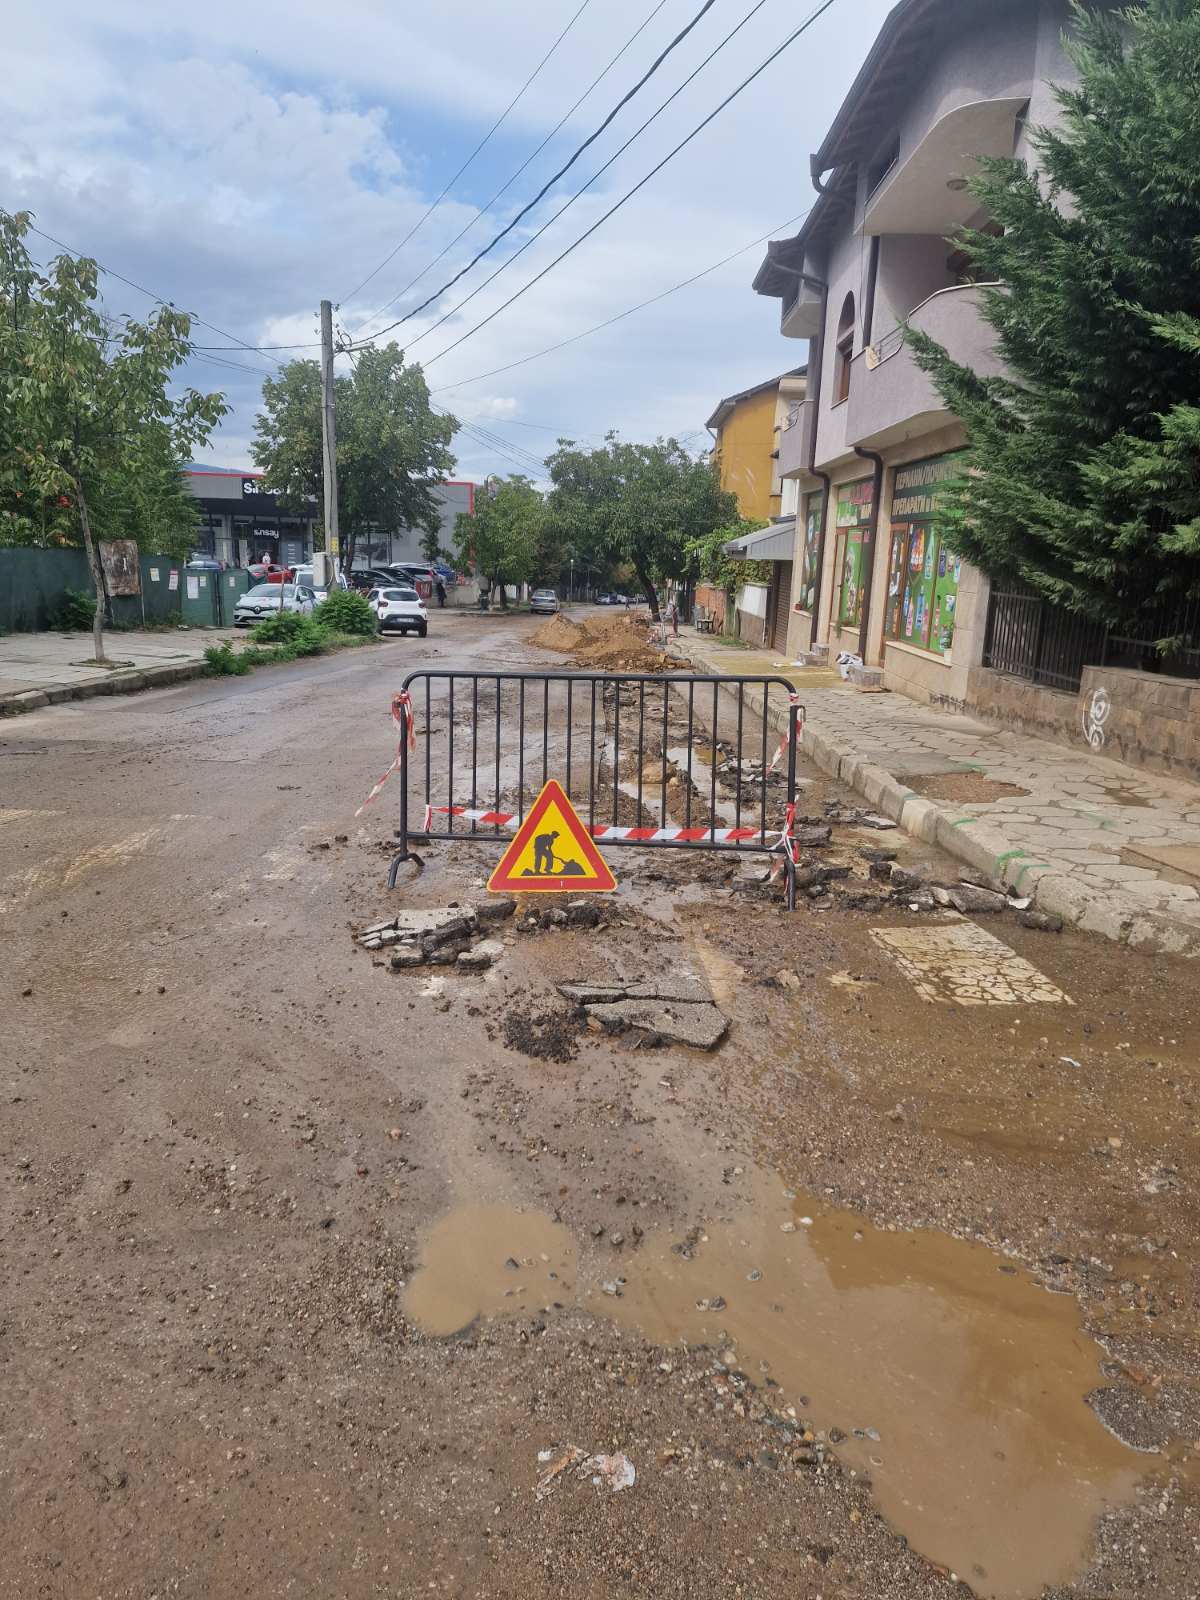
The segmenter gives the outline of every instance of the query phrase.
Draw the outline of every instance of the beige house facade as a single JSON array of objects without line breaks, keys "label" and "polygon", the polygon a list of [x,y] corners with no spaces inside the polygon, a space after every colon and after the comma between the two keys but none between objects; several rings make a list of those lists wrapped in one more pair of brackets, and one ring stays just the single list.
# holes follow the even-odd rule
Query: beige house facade
[{"label": "beige house facade", "polygon": [[780,480],[796,485],[797,515],[787,649],[831,661],[842,652],[879,671],[885,686],[930,703],[964,705],[969,672],[982,660],[989,612],[989,582],[943,546],[935,519],[939,487],[953,473],[966,436],[906,346],[906,324],[924,330],[982,376],[1003,371],[979,307],[979,287],[971,262],[951,241],[962,226],[987,227],[967,186],[981,156],[1029,154],[1027,128],[1053,121],[1056,105],[1050,85],[1075,76],[1061,45],[1069,10],[1064,0],[902,0],[891,13],[811,166],[817,201],[797,236],[770,244],[753,286],[781,303],[781,333],[808,344],[809,393],[789,408],[779,439]]}]

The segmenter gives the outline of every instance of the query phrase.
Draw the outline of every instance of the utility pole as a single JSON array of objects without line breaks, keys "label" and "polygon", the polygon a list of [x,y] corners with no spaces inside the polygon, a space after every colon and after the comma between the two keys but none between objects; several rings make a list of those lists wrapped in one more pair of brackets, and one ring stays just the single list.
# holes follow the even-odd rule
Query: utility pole
[{"label": "utility pole", "polygon": [[336,435],[332,306],[330,300],[322,300],[320,306],[321,337],[322,416],[323,516],[326,538],[326,551],[334,570],[329,575],[331,581],[340,565],[336,452]]}]

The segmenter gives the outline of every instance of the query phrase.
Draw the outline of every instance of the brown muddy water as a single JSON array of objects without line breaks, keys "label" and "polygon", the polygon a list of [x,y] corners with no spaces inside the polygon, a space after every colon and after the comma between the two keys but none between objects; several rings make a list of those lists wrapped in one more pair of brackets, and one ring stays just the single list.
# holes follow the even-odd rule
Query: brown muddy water
[{"label": "brown muddy water", "polygon": [[421,1266],[406,1291],[405,1312],[425,1333],[445,1337],[479,1318],[579,1306],[636,1331],[655,1344],[705,1346],[761,1386],[773,1382],[775,1403],[831,1437],[845,1466],[869,1478],[882,1513],[917,1551],[957,1573],[977,1594],[1021,1600],[1068,1579],[1086,1563],[1096,1519],[1107,1507],[1130,1499],[1144,1463],[1107,1432],[1084,1398],[1101,1384],[1101,1349],[1082,1332],[1074,1299],[1050,1293],[988,1248],[932,1231],[890,1232],[763,1179],[754,1211],[717,1220],[700,1235],[688,1258],[660,1235],[620,1264],[619,1296],[578,1279],[575,1245],[568,1231],[543,1215],[499,1206],[460,1206],[435,1225],[425,1241]]}]

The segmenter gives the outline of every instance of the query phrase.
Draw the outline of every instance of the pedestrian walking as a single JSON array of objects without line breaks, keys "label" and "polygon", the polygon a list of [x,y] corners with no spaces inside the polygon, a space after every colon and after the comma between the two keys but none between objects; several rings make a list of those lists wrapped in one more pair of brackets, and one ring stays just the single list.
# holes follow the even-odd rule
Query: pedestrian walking
[{"label": "pedestrian walking", "polygon": [[444,608],[446,604],[446,590],[444,582],[440,576],[436,579],[436,595],[439,608]]},{"label": "pedestrian walking", "polygon": [[670,608],[670,619],[674,637],[679,637],[679,623],[680,619],[679,608],[677,602],[673,601]]}]

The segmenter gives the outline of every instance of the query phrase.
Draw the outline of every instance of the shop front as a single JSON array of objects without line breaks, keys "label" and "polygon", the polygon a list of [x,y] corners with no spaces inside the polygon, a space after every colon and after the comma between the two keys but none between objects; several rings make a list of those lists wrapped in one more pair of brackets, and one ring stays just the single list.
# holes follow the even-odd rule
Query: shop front
[{"label": "shop front", "polygon": [[950,455],[900,466],[895,472],[892,501],[885,639],[952,661],[962,562],[947,546],[936,525],[938,487],[957,473],[957,457]]},{"label": "shop front", "polygon": [[874,505],[874,485],[871,476],[834,487],[835,515],[833,567],[834,583],[832,606],[831,651],[835,653],[844,650],[857,651],[863,615],[864,591]]}]

